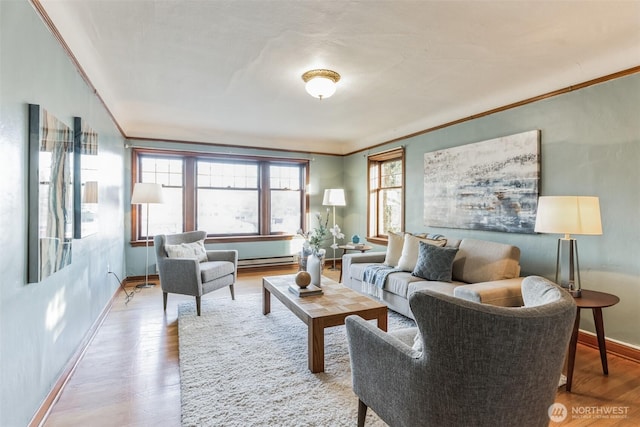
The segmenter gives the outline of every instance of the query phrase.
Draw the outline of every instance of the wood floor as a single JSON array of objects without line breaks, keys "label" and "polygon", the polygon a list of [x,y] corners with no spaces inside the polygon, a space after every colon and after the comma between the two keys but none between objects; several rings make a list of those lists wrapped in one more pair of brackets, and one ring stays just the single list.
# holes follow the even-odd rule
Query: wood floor
[{"label": "wood floor", "polygon": [[[119,426],[180,426],[180,389],[177,320],[177,305],[193,298],[170,294],[166,314],[162,309],[162,293],[158,286],[137,290],[133,298],[126,306],[123,292],[118,295],[114,304],[44,423],[44,426]],[[560,387],[556,401],[568,407],[569,417],[564,422],[550,425],[575,426],[640,426],[640,365],[616,356],[609,355],[609,375],[603,377],[598,350],[578,344],[572,394]],[[285,269],[276,271],[240,272],[236,290],[236,300],[247,294],[261,292],[261,278],[265,275],[285,274],[294,271]],[[225,287],[202,298],[230,298],[229,289]],[[605,418],[603,411],[615,411],[625,418]],[[337,281],[340,272],[325,269],[325,274]]]}]

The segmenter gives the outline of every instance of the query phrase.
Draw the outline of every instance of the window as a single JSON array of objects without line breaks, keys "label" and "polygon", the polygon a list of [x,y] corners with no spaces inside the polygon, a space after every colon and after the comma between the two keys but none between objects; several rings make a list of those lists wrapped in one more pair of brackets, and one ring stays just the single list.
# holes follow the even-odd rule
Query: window
[{"label": "window", "polygon": [[[151,237],[157,234],[182,232],[183,212],[181,208],[181,202],[183,195],[183,165],[181,159],[169,157],[163,157],[141,156],[139,164],[140,176],[140,182],[163,184],[164,202],[161,209],[156,205],[149,205],[149,233]],[[140,229],[139,238],[146,238],[146,232],[147,204],[139,205],[140,215]]]},{"label": "window", "polygon": [[[305,227],[304,221],[307,202],[307,197],[304,190],[307,182],[308,160],[289,160],[249,157],[236,157],[183,152],[136,149],[133,153],[133,181],[159,183],[163,185],[165,202],[160,209],[158,205],[151,205],[149,219],[149,234],[174,233],[199,229],[206,230],[210,237],[249,239],[260,239],[269,236],[296,234],[297,230]],[[146,239],[146,205],[134,206],[132,217],[132,241]]]},{"label": "window", "polygon": [[220,235],[229,234],[238,235],[257,234],[260,228],[259,189],[258,163],[235,163],[226,161],[204,160],[197,160],[197,228],[205,230],[212,235]]},{"label": "window", "polygon": [[304,200],[303,194],[304,183],[299,168],[300,167],[287,165],[269,165],[270,200],[270,224],[272,233],[291,233],[291,230],[296,231],[301,228],[301,219],[303,215],[302,205],[299,201]]},{"label": "window", "polygon": [[377,239],[381,241],[387,240],[387,231],[402,231],[404,227],[404,151],[401,147],[390,151],[368,156],[368,192],[369,196],[368,207],[369,218],[368,223],[368,239],[373,241]]}]

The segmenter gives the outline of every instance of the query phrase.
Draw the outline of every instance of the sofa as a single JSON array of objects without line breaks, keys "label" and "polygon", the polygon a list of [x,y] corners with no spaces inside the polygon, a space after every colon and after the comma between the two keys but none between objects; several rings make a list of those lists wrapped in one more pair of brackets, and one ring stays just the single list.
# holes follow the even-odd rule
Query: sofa
[{"label": "sofa", "polygon": [[[385,303],[389,308],[410,318],[414,318],[409,305],[409,298],[414,292],[426,289],[472,301],[499,306],[522,306],[520,267],[520,251],[518,247],[506,244],[482,240],[446,238],[442,236],[418,236],[407,233],[401,235],[389,233],[389,245],[386,252],[374,252],[345,254],[342,258],[342,279],[344,285],[356,291],[371,295],[371,284],[363,280],[369,266],[380,266],[395,267],[386,277],[383,284],[378,284],[376,297]],[[431,245],[440,248],[451,256],[450,277],[443,280],[429,280],[414,274],[419,269],[418,260],[425,250],[432,250]]]}]

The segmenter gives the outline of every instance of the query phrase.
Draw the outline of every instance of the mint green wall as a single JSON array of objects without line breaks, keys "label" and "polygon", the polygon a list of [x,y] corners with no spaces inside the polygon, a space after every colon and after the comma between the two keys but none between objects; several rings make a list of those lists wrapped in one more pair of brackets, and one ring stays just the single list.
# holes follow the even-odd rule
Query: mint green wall
[{"label": "mint green wall", "polygon": [[[406,145],[406,231],[436,231],[448,236],[477,238],[514,244],[520,247],[523,275],[538,274],[553,279],[555,271],[555,252],[557,235],[531,235],[435,228],[423,225],[423,161],[425,152],[458,146],[535,129],[541,129],[541,152],[542,162],[540,195],[592,195],[600,197],[603,236],[578,236],[583,288],[613,293],[620,297],[621,303],[604,311],[606,337],[640,347],[640,214],[640,74],[635,74],[432,132],[370,151],[379,152],[401,144]],[[346,223],[348,231],[366,234],[366,154],[358,153],[345,158],[345,184],[349,193],[358,195],[350,204]],[[581,328],[594,331],[592,315],[587,311],[582,314]]]},{"label": "mint green wall", "polygon": [[[310,203],[310,219],[312,227],[317,225],[314,214],[320,212],[325,213],[326,207],[321,206],[325,188],[334,188],[342,186],[343,156],[322,155],[299,152],[290,152],[209,145],[192,144],[137,140],[128,142],[131,146],[138,147],[168,149],[212,153],[216,153],[285,158],[305,159],[310,160],[310,181],[309,185]],[[208,249],[225,248],[238,250],[239,259],[244,259],[272,257],[298,253],[302,242],[299,238],[291,240],[281,240],[270,242],[260,242],[217,244],[207,244]],[[140,276],[145,274],[144,269],[146,260],[145,247],[132,247],[127,243],[125,256],[127,260],[127,276]],[[130,200],[131,184],[131,174],[130,167],[131,149],[128,149],[125,193],[124,200]],[[131,236],[131,205],[126,205],[125,238],[129,243]],[[153,273],[155,269],[155,256],[151,247],[149,253],[149,272]],[[340,208],[336,208],[337,223],[341,224],[344,211]],[[327,240],[327,248],[332,243]],[[160,204],[156,209],[162,209]],[[333,256],[329,250],[328,256]]]},{"label": "mint green wall", "polygon": [[[0,159],[0,245],[3,249],[0,264],[0,425],[8,427],[27,425],[85,336],[116,290],[118,284],[113,277],[107,275],[107,263],[121,278],[124,272],[123,241],[124,218],[122,198],[124,141],[97,99],[85,84],[65,53],[27,1],[1,0],[0,5],[0,145],[2,152]],[[72,264],[39,283],[27,284],[27,193],[28,103],[40,104],[69,126],[73,124],[73,116],[81,116],[99,133],[99,155],[101,160],[99,204],[100,232],[85,239],[72,241]]]}]

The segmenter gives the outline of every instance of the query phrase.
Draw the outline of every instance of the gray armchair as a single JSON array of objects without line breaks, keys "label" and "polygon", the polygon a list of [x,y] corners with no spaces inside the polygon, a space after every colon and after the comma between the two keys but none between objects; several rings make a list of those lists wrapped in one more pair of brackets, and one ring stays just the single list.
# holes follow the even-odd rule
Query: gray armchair
[{"label": "gray armchair", "polygon": [[165,249],[165,245],[179,245],[183,243],[192,243],[206,238],[206,231],[194,231],[172,235],[155,235],[154,241],[161,286],[163,293],[163,304],[166,311],[168,293],[174,293],[195,296],[196,300],[197,316],[201,315],[201,296],[218,289],[229,286],[232,299],[234,299],[234,284],[237,278],[238,254],[236,250],[206,250],[206,261],[199,262],[196,258],[170,258]]},{"label": "gray armchair", "polygon": [[346,326],[352,370],[353,390],[359,399],[358,426],[363,426],[368,406],[383,420],[391,426],[544,426],[549,425],[548,408],[554,401],[576,313],[576,304],[568,293],[544,278],[534,276],[523,279],[522,292],[526,307],[501,307],[482,304],[427,290],[418,291],[410,297],[410,303],[418,328],[400,330],[396,334],[384,332],[357,316],[348,316]]}]

